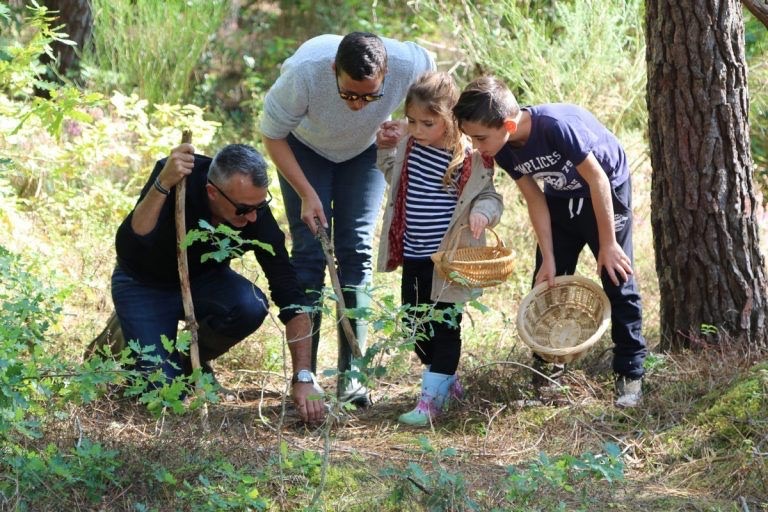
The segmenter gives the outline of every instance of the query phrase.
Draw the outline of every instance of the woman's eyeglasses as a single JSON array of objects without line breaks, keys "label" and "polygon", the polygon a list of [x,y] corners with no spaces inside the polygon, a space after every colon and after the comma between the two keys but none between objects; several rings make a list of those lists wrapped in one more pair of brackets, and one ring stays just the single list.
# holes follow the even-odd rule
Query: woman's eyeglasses
[{"label": "woman's eyeglasses", "polygon": [[336,76],[337,90],[340,98],[345,101],[349,101],[354,102],[360,100],[366,103],[371,103],[380,100],[384,96],[382,92],[384,85],[384,78],[378,93],[374,94],[368,94],[360,95],[343,91],[340,88],[338,80],[338,76]]},{"label": "woman's eyeglasses", "polygon": [[261,210],[267,207],[270,203],[272,199],[271,193],[267,189],[267,198],[258,204],[254,205],[250,205],[239,203],[237,203],[228,197],[225,192],[209,179],[206,181],[213,186],[225,199],[235,207],[235,215],[240,216],[244,216],[252,212]]}]

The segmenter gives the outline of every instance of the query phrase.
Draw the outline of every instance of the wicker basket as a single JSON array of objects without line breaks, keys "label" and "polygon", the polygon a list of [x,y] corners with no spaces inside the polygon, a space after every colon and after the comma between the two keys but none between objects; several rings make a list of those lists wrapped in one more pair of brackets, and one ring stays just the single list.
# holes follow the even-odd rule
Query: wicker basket
[{"label": "wicker basket", "polygon": [[470,227],[465,226],[455,231],[448,243],[446,251],[439,251],[430,256],[437,270],[442,277],[461,285],[476,288],[495,286],[504,282],[513,271],[513,255],[511,249],[507,248],[496,232],[490,228],[485,228],[496,237],[496,246],[458,247],[461,231]]},{"label": "wicker basket", "polygon": [[582,357],[601,337],[608,327],[611,311],[610,303],[602,288],[592,280],[579,276],[556,276],[554,286],[548,287],[547,283],[539,283],[521,302],[517,318],[517,326],[520,337],[531,349],[545,360],[552,363],[569,363]]}]

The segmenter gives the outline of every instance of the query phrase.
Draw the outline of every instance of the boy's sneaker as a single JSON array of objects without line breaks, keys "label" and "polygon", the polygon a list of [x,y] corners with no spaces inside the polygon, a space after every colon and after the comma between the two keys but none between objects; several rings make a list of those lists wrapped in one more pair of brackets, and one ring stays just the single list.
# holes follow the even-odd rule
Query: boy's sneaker
[{"label": "boy's sneaker", "polygon": [[642,401],[642,377],[635,379],[630,378],[625,376],[619,375],[616,379],[615,385],[617,398],[615,402],[616,406],[626,408],[637,407]]},{"label": "boy's sneaker", "polygon": [[543,390],[555,390],[559,387],[560,381],[565,372],[566,368],[565,364],[549,363],[538,357],[534,357],[532,367],[534,371],[532,377],[532,384],[536,389]]}]

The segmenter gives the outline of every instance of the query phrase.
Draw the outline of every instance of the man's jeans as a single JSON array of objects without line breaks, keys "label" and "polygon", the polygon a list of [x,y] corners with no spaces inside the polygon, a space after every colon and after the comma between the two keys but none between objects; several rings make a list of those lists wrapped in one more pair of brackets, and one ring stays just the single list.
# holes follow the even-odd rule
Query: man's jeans
[{"label": "man's jeans", "polygon": [[[335,163],[322,157],[290,134],[288,142],[307,179],[317,193],[323,205],[325,215],[333,234],[333,244],[338,265],[339,277],[342,287],[363,285],[371,282],[374,233],[386,184],[383,174],[376,168],[376,148],[372,145],[359,155],[345,162]],[[320,290],[324,283],[326,261],[320,243],[301,219],[301,199],[287,181],[280,177],[280,184],[292,238],[291,260],[297,272],[300,285],[306,290]],[[310,294],[312,300],[318,298]]]},{"label": "man's jeans", "polygon": [[[201,362],[214,359],[252,333],[263,323],[268,311],[268,302],[264,294],[248,280],[227,267],[191,279],[191,289],[196,319],[200,325],[199,345]],[[122,270],[118,264],[112,274],[112,296],[126,342],[136,339],[143,348],[154,347],[153,355],[159,355],[162,359],[161,368],[169,380],[183,373],[184,365],[178,352],[169,353],[162,347],[161,334],[175,341],[179,321],[185,319],[180,287],[154,287],[141,283]],[[134,369],[150,372],[156,365],[138,358]]]}]

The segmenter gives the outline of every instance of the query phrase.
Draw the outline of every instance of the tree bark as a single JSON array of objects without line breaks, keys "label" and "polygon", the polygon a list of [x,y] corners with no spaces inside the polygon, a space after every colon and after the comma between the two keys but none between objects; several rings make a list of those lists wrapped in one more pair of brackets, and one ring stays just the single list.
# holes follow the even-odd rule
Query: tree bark
[{"label": "tree bark", "polygon": [[741,0],[744,5],[757,20],[759,20],[762,24],[768,28],[768,1],[764,0]]},{"label": "tree bark", "polygon": [[756,211],[758,206],[752,174],[754,168],[749,141],[747,72],[744,47],[744,27],[741,5],[737,0],[647,0],[646,5],[646,30],[648,78],[647,89],[652,175],[652,224],[655,246],[656,266],[660,288],[661,348],[677,348],[705,341],[722,342],[732,340],[751,346],[765,347],[768,336],[766,322],[768,311],[765,259],[760,249]]},{"label": "tree bark", "polygon": [[54,55],[57,57],[57,71],[62,76],[78,72],[79,57],[85,46],[89,42],[92,31],[93,17],[89,0],[44,0],[43,4],[51,11],[56,11],[57,20],[53,26],[64,25],[63,31],[68,34],[68,38],[76,43],[75,47],[57,42],[52,45]]}]

